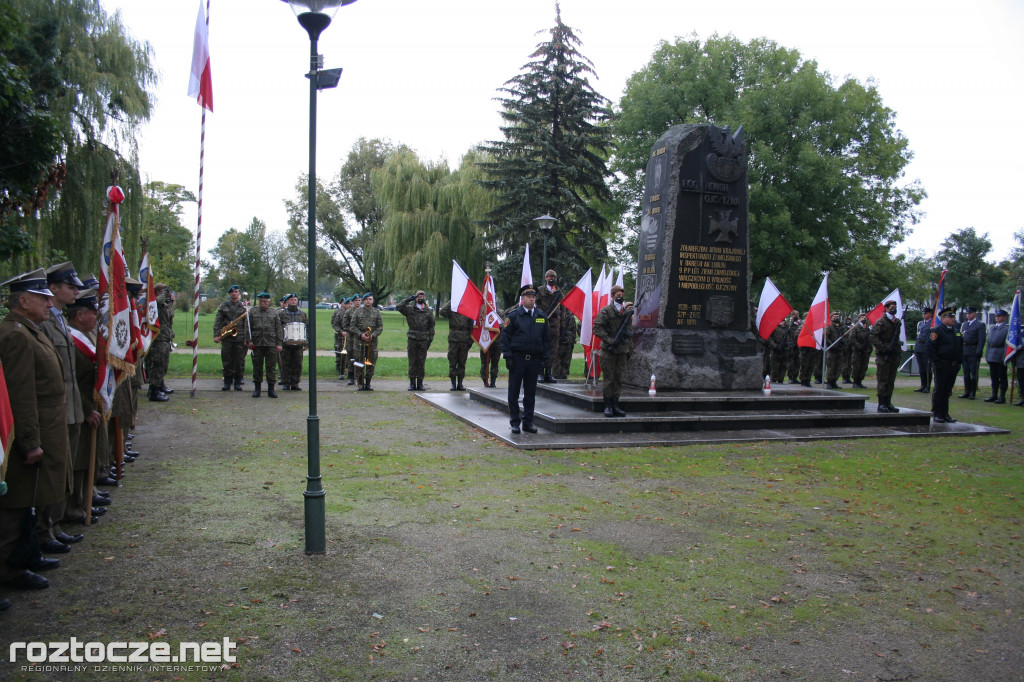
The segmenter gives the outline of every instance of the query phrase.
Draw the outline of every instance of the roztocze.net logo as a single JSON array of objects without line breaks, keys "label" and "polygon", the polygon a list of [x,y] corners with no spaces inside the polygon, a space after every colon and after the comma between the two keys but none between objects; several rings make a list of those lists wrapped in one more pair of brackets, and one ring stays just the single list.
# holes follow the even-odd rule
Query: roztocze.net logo
[{"label": "roztocze.net logo", "polygon": [[192,665],[235,663],[237,658],[234,652],[238,645],[226,637],[220,642],[180,642],[176,649],[168,642],[83,642],[72,636],[69,641],[57,642],[12,642],[9,647],[9,663],[21,663],[25,670],[84,670],[91,669],[108,670],[112,669],[123,670],[143,670],[142,666],[147,665],[152,669],[164,670]]}]

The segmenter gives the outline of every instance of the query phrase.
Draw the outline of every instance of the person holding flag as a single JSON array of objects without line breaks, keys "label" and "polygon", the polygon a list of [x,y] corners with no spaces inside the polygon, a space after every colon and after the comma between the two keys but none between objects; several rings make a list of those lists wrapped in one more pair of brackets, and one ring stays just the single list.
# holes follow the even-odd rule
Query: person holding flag
[{"label": "person holding flag", "polygon": [[896,300],[890,299],[883,303],[885,312],[872,327],[871,339],[876,355],[877,398],[878,402],[877,411],[881,413],[898,413],[899,409],[892,405],[891,400],[900,359],[900,332],[903,320],[897,316],[899,307]]},{"label": "person holding flag", "polygon": [[150,350],[145,359],[147,366],[147,377],[149,382],[148,399],[154,402],[166,402],[170,399],[163,390],[171,349],[171,344],[174,337],[173,326],[173,298],[167,283],[157,283],[153,286],[156,298],[159,329],[150,346]]},{"label": "person holding flag", "polygon": [[463,382],[465,375],[465,366],[469,351],[474,343],[472,333],[475,323],[474,319],[452,310],[451,300],[440,309],[440,315],[449,320],[448,347],[447,357],[449,364],[449,375],[451,382],[450,391],[466,391]]},{"label": "person holding flag", "polygon": [[1024,406],[1024,354],[1021,350],[1024,340],[1022,340],[1024,329],[1022,329],[1020,309],[1021,305],[1021,290],[1018,289],[1011,305],[1008,326],[1008,331],[1004,356],[1004,365],[1013,367],[1013,360],[1016,359],[1016,376],[1019,392],[1019,400],[1013,404],[1017,406]]},{"label": "person holding flag", "polygon": [[1007,376],[1007,368],[1004,360],[1007,338],[1009,329],[1006,323],[1008,312],[1002,309],[996,309],[994,313],[995,323],[988,331],[987,349],[985,355],[990,372],[990,378],[992,389],[992,395],[984,400],[987,402],[993,402],[997,404],[1004,404],[1006,391],[1008,387]]},{"label": "person holding flag", "polygon": [[503,321],[497,310],[495,285],[488,266],[485,271],[482,294],[483,298],[477,321],[472,330],[472,336],[480,347],[481,377],[485,387],[496,387],[496,380],[499,372],[500,350],[497,342],[501,332]]}]

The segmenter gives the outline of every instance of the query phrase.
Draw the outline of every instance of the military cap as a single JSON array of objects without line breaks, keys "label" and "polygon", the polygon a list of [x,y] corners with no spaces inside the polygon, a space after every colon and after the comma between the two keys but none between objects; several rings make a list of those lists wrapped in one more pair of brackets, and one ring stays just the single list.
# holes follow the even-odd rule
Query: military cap
[{"label": "military cap", "polygon": [[68,309],[79,307],[84,307],[94,310],[98,309],[97,289],[84,289],[79,292],[74,302],[65,307]]},{"label": "military cap", "polygon": [[545,274],[545,278],[550,277],[557,277],[556,273],[553,269],[549,269]]},{"label": "military cap", "polygon": [[891,304],[898,305],[896,300],[892,299],[888,299],[890,300],[885,301],[883,305],[884,307],[888,307]]},{"label": "military cap", "polygon": [[973,306],[967,306],[963,309],[965,313],[976,313],[977,309]]},{"label": "military cap", "polygon": [[298,294],[296,293],[289,293],[281,300],[286,301],[292,298],[298,298]]},{"label": "military cap", "polygon": [[424,291],[422,290],[418,290],[415,295],[417,296],[422,295],[426,295]]},{"label": "military cap", "polygon": [[1000,308],[1001,309],[997,309],[992,313],[996,316],[1008,316],[1008,312],[1004,310]]},{"label": "military cap", "polygon": [[925,309],[922,311],[922,315],[925,316],[931,317],[933,314],[933,310],[931,309]]},{"label": "military cap", "polygon": [[271,295],[267,292],[265,291],[258,294],[257,294],[256,298],[261,299],[271,299]]},{"label": "military cap", "polygon": [[67,261],[62,263],[50,266],[46,270],[46,280],[48,284],[61,282],[71,284],[77,287],[84,288],[83,282],[78,277],[73,265],[71,261]]},{"label": "military cap", "polygon": [[36,270],[20,274],[1,283],[0,286],[9,285],[11,293],[22,291],[49,296],[53,296],[52,292],[47,288],[46,271],[40,268]]},{"label": "military cap", "polygon": [[83,283],[83,288],[88,289],[99,289],[99,282],[95,275],[91,273],[89,273],[82,276],[81,279]]},{"label": "military cap", "polygon": [[527,284],[522,286],[519,292],[520,297],[527,295],[536,296],[537,294],[536,288],[531,284]]},{"label": "military cap", "polygon": [[941,310],[939,314],[940,318],[949,316],[951,317],[955,317],[955,309],[951,307],[946,307]]},{"label": "military cap", "polygon": [[138,295],[142,288],[142,282],[129,276],[125,278],[126,287],[132,295]]},{"label": "military cap", "polygon": [[237,290],[240,291],[240,286],[236,284],[232,284],[228,289],[228,293],[232,292]]},{"label": "military cap", "polygon": [[616,285],[613,285],[610,291],[610,295],[613,296],[617,292],[623,292],[624,294],[624,288],[620,286]]}]

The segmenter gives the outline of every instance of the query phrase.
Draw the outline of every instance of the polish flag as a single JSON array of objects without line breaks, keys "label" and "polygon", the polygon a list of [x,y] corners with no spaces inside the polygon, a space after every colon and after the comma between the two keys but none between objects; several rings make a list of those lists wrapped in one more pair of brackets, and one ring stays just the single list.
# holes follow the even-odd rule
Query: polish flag
[{"label": "polish flag", "polygon": [[798,346],[819,349],[823,349],[824,331],[830,321],[827,281],[829,276],[826,274],[814,298],[798,338]]},{"label": "polish flag", "polygon": [[142,329],[141,343],[143,356],[147,354],[153,340],[159,332],[159,317],[153,278],[150,266],[148,252],[144,252],[142,257],[139,278],[146,288],[146,306],[144,310],[140,310]]},{"label": "polish flag", "polygon": [[451,291],[451,306],[452,310],[472,320],[477,320],[484,300],[483,295],[457,262],[453,259]]},{"label": "polish flag", "polygon": [[525,247],[522,270],[521,273],[521,286],[531,285],[533,284],[533,280],[530,263],[530,248],[528,242]]},{"label": "polish flag", "polygon": [[485,353],[495,343],[500,333],[501,319],[497,312],[496,303],[496,293],[493,279],[490,274],[486,274],[483,284],[483,305],[475,325],[471,333],[473,337]]},{"label": "polish flag", "polygon": [[112,186],[107,189],[109,205],[107,225],[102,249],[98,296],[100,303],[100,319],[105,321],[97,328],[97,352],[100,363],[97,374],[96,392],[103,416],[108,415],[112,406],[115,387],[126,377],[134,375],[134,365],[129,357],[132,339],[131,320],[131,308],[125,282],[127,271],[120,237],[119,216],[119,204],[124,200],[124,194],[120,187]]},{"label": "polish flag", "polygon": [[194,43],[188,93],[189,97],[196,97],[199,105],[209,111],[213,112],[212,77],[208,33],[208,25],[203,6],[202,0],[200,0],[199,8],[194,37]]},{"label": "polish flag", "polygon": [[593,317],[592,268],[588,270],[563,298],[562,305],[580,320],[581,324],[580,333],[580,342],[586,349],[592,345],[593,331]]},{"label": "polish flag", "polygon": [[794,309],[781,294],[770,278],[766,278],[758,306],[756,317],[756,324],[760,338],[767,340],[771,334],[779,325]]},{"label": "polish flag", "polygon": [[624,288],[624,278],[623,269],[620,267],[618,270],[617,277],[614,285]]},{"label": "polish flag", "polygon": [[[887,297],[867,314],[867,319],[872,325],[885,314],[884,306],[884,302],[890,300],[896,301],[897,305],[896,319],[904,319],[904,309],[900,292],[898,288],[890,293]],[[901,324],[900,329],[901,349],[905,351],[908,347],[907,342],[906,324]]]}]

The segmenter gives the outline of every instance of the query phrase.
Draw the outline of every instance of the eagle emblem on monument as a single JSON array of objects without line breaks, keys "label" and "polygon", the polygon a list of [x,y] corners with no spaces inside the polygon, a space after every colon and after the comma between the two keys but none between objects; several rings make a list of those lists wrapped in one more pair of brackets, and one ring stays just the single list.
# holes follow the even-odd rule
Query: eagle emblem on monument
[{"label": "eagle emblem on monument", "polygon": [[722,182],[732,182],[743,176],[747,166],[747,157],[743,137],[743,126],[739,127],[735,134],[731,134],[728,127],[723,129],[713,126],[709,126],[709,141],[712,151],[706,158],[706,165],[710,174]]}]

